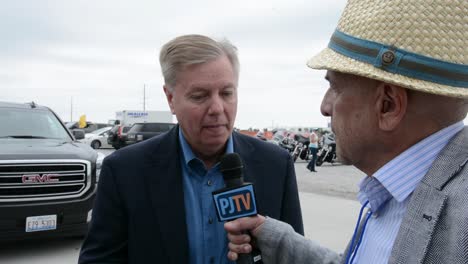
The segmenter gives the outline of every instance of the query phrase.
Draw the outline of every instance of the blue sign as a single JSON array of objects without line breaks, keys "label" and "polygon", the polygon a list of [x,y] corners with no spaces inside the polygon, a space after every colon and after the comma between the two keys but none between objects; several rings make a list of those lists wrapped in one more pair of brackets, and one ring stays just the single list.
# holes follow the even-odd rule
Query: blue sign
[{"label": "blue sign", "polygon": [[227,221],[236,219],[241,217],[252,216],[257,214],[257,210],[254,189],[252,184],[248,184],[239,187],[233,188],[224,189],[219,191],[213,192],[213,197],[215,205],[216,210],[220,221]]}]

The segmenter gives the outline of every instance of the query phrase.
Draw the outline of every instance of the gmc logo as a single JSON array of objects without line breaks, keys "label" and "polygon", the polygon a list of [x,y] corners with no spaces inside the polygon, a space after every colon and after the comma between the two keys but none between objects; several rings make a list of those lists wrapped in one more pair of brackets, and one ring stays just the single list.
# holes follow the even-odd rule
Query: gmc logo
[{"label": "gmc logo", "polygon": [[25,183],[48,183],[59,182],[59,181],[58,177],[61,175],[55,174],[31,174],[29,175],[23,175],[22,178],[22,182]]}]

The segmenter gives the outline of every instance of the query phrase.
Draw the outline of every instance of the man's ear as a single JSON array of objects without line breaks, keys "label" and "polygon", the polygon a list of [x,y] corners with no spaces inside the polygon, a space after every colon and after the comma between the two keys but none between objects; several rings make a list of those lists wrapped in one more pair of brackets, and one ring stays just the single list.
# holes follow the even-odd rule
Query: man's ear
[{"label": "man's ear", "polygon": [[174,98],[173,93],[174,93],[172,89],[168,88],[166,84],[165,86],[164,84],[163,89],[166,96],[167,102],[168,100],[168,104],[171,110],[172,114],[175,114],[175,111],[173,103]]},{"label": "man's ear", "polygon": [[392,84],[381,82],[377,87],[377,98],[375,107],[376,112],[378,116],[378,120],[379,128],[384,131],[392,131],[396,129],[400,124],[406,113],[408,104],[408,95],[406,89]]}]

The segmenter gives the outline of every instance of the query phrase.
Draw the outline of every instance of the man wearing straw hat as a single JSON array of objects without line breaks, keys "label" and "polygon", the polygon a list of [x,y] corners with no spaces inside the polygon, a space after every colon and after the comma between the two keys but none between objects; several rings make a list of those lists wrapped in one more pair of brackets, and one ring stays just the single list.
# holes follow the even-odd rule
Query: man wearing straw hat
[{"label": "man wearing straw hat", "polygon": [[354,233],[344,254],[339,254],[297,234],[288,225],[273,219],[260,216],[239,219],[225,224],[230,242],[229,258],[236,259],[239,253],[249,252],[251,237],[239,231],[250,230],[263,254],[263,263],[468,263],[468,128],[462,124],[468,109],[468,0],[349,0],[344,12],[327,48],[308,62],[308,67],[327,70],[326,79],[331,83],[321,105],[322,114],[331,117],[333,130],[336,134],[337,152],[342,162],[355,166],[367,175],[360,183],[359,201],[363,204]]}]

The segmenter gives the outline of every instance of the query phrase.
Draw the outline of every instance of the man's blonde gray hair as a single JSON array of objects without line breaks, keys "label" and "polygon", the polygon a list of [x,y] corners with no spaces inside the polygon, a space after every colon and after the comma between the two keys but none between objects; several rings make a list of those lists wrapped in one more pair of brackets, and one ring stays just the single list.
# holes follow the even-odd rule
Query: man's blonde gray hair
[{"label": "man's blonde gray hair", "polygon": [[229,60],[238,79],[239,73],[239,62],[237,54],[237,48],[226,39],[219,41],[214,40],[208,37],[201,35],[184,35],[175,38],[164,45],[161,49],[159,58],[162,72],[166,86],[172,91],[177,81],[177,74],[184,70],[187,66],[205,63],[217,59],[225,55]]}]

